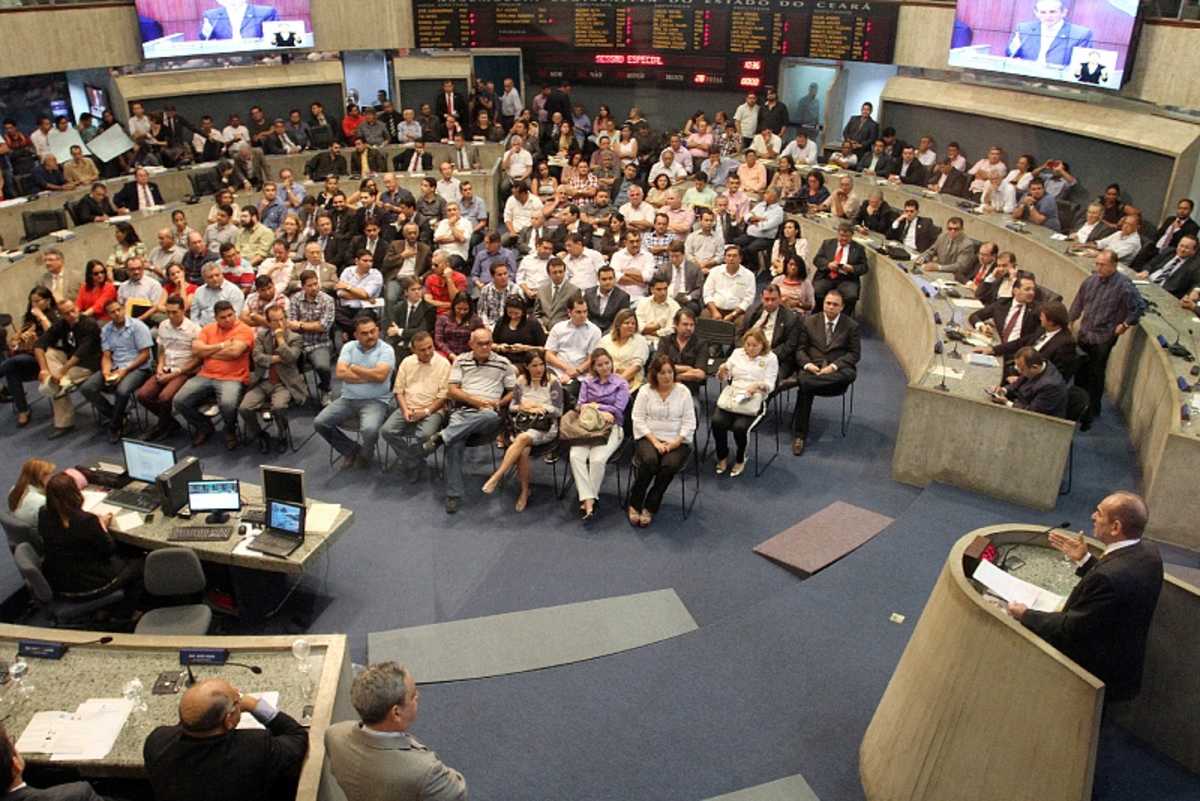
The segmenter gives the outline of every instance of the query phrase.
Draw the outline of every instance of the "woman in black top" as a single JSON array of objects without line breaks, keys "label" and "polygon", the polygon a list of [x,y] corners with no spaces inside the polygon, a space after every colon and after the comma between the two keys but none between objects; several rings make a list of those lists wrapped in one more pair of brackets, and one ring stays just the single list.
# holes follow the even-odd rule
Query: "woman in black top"
[{"label": "woman in black top", "polygon": [[18,426],[23,427],[29,424],[31,415],[23,383],[37,379],[39,370],[33,351],[36,341],[59,318],[56,302],[50,290],[40,285],[29,292],[27,307],[20,331],[9,335],[5,357],[0,363],[0,379],[6,383],[7,393],[13,403]]},{"label": "woman in black top", "polygon": [[80,597],[104,593],[138,582],[143,564],[139,560],[127,560],[117,555],[117,547],[107,529],[112,517],[111,513],[100,517],[83,510],[83,498],[75,479],[66,473],[57,473],[46,484],[46,505],[39,511],[38,530],[44,541],[45,556],[42,571],[56,595]]},{"label": "woman in black top", "polygon": [[518,295],[507,297],[504,308],[504,316],[494,324],[493,333],[494,350],[507,358],[516,365],[522,364],[527,361],[531,351],[542,348],[546,340],[546,333],[536,319],[529,316],[526,304]]}]

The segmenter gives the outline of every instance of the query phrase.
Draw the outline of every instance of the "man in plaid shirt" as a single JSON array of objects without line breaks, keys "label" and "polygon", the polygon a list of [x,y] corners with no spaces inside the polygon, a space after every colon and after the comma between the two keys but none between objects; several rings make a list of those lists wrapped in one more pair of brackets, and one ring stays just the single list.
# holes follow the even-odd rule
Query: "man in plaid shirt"
[{"label": "man in plaid shirt", "polygon": [[662,271],[666,269],[669,261],[668,246],[677,237],[668,230],[669,217],[666,213],[661,211],[656,214],[653,229],[644,235],[643,242],[644,248],[654,256],[656,271]]},{"label": "man in plaid shirt", "polygon": [[288,310],[289,329],[300,333],[303,340],[303,351],[317,376],[322,406],[327,405],[330,399],[331,377],[331,341],[330,334],[335,315],[335,305],[332,297],[321,289],[319,278],[315,271],[307,269],[300,274],[301,291],[292,295]]}]

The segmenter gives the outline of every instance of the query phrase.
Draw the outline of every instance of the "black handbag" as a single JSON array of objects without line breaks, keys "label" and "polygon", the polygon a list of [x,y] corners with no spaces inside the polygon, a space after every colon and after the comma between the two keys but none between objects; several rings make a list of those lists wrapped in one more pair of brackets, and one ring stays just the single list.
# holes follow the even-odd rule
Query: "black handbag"
[{"label": "black handbag", "polygon": [[514,430],[518,432],[533,430],[548,432],[554,424],[554,416],[545,412],[537,412],[519,411],[512,415],[512,422]]}]

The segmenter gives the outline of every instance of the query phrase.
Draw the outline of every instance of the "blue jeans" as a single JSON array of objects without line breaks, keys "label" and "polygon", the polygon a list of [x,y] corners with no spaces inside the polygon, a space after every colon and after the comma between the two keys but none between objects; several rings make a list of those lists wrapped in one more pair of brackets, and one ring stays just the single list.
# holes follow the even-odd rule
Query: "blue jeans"
[{"label": "blue jeans", "polygon": [[185,419],[190,426],[198,431],[211,433],[214,427],[210,419],[200,412],[200,407],[215,399],[228,432],[233,433],[237,431],[237,410],[243,387],[240,382],[228,380],[220,380],[199,376],[190,378],[173,400],[173,411]]},{"label": "blue jeans", "polygon": [[[96,407],[102,419],[115,427],[123,423],[128,405],[135,392],[147,381],[152,373],[148,368],[144,367],[129,372],[114,386],[107,385],[101,372],[94,373],[81,385],[80,390],[84,397]],[[109,401],[105,393],[110,389],[113,393],[113,402]]]},{"label": "blue jeans", "polygon": [[38,379],[39,370],[36,358],[30,353],[16,353],[0,362],[0,379],[5,380],[16,411],[20,413],[29,412],[29,407],[23,383]]},{"label": "blue jeans", "polygon": [[445,420],[444,412],[435,412],[423,419],[413,422],[406,420],[402,409],[396,408],[379,431],[383,439],[397,451],[399,459],[407,470],[421,466],[425,458],[420,449],[421,444],[440,429]]},{"label": "blue jeans", "polygon": [[457,409],[452,413],[448,424],[440,435],[446,447],[445,459],[446,487],[447,497],[461,498],[463,494],[463,475],[462,468],[467,439],[475,434],[493,436],[500,428],[500,418],[496,410]]},{"label": "blue jeans", "polygon": [[[350,455],[361,448],[362,453],[368,455],[374,452],[380,430],[390,411],[390,405],[386,400],[376,399],[348,399],[343,397],[337,399],[323,409],[314,420],[314,429],[342,456]],[[338,426],[351,418],[356,418],[361,436],[361,445],[346,435]]]}]

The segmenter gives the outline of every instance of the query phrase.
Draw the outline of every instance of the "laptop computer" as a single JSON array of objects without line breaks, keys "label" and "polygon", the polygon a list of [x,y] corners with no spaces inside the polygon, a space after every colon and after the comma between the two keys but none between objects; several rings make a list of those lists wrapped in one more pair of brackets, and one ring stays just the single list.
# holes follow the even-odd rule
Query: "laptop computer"
[{"label": "laptop computer", "polygon": [[267,502],[266,529],[245,547],[251,550],[280,557],[286,557],[299,548],[304,543],[306,511],[305,505],[273,500]]}]

